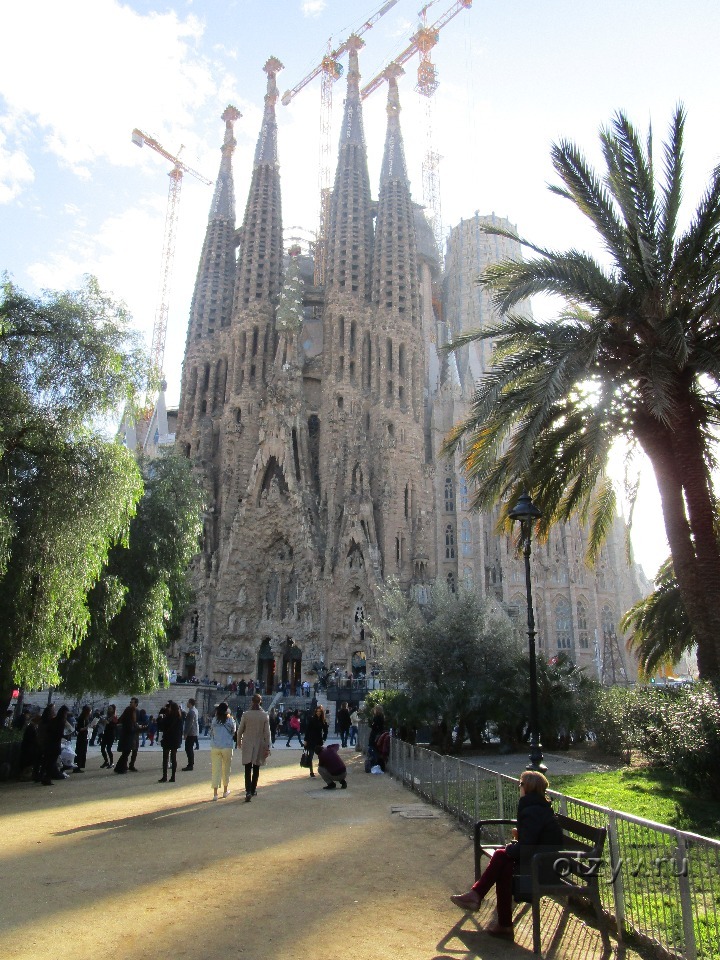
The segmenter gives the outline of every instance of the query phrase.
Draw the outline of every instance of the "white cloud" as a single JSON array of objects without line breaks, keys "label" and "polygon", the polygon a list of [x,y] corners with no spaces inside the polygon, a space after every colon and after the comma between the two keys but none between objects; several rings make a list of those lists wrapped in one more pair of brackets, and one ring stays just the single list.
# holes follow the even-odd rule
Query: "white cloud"
[{"label": "white cloud", "polygon": [[317,17],[327,6],[326,0],[304,0],[301,6],[302,13],[306,17]]},{"label": "white cloud", "polygon": [[33,170],[25,151],[18,149],[6,149],[3,143],[3,139],[0,134],[0,205],[8,203],[21,193],[25,185],[31,182],[34,178]]},{"label": "white cloud", "polygon": [[[120,165],[137,162],[127,145],[133,126],[151,127],[154,134],[172,144],[180,141],[180,130],[190,127],[193,114],[216,91],[216,66],[196,52],[204,27],[192,14],[182,21],[175,12],[143,16],[113,0],[76,0],[71,4],[59,4],[53,0],[27,0],[3,10],[5,34],[17,38],[17,43],[6,43],[0,63],[0,92],[11,114],[22,116],[43,133],[46,148],[79,176],[87,179],[93,162],[103,158]],[[195,145],[187,143],[189,156]]]}]

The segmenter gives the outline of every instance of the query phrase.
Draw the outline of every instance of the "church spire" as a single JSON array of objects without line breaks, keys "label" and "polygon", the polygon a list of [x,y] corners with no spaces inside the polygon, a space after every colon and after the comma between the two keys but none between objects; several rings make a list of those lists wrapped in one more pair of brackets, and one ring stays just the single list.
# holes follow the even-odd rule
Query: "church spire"
[{"label": "church spire", "polygon": [[268,76],[263,120],[256,148],[251,182],[241,234],[241,247],[238,268],[236,305],[247,305],[254,301],[272,301],[280,292],[283,250],[282,240],[281,196],[277,154],[277,126],[275,107],[278,97],[276,77],[283,65],[277,58],[271,57],[263,67]]},{"label": "church spire", "polygon": [[229,105],[221,116],[226,125],[220,165],[199,265],[191,307],[188,334],[188,343],[214,333],[215,329],[230,325],[235,275],[235,216],[232,156],[236,143],[233,132],[233,125],[242,115],[233,105]]},{"label": "church spire", "polygon": [[232,105],[228,105],[221,118],[225,123],[226,127],[224,140],[221,150],[221,162],[210,213],[209,221],[227,219],[235,223],[235,203],[232,164],[232,157],[237,143],[234,137],[234,123],[243,115]]},{"label": "church spire", "polygon": [[387,130],[381,176],[373,262],[372,298],[374,303],[398,313],[414,325],[419,323],[419,296],[417,266],[417,251],[413,210],[399,119],[400,108],[397,79],[404,72],[398,64],[392,64],[385,73],[388,79]]},{"label": "church spire", "polygon": [[365,44],[359,37],[353,36],[348,40],[349,58],[347,89],[336,173],[331,203],[327,253],[326,286],[354,293],[366,299],[370,298],[370,274],[373,238],[371,194],[363,129],[359,79],[358,52]]}]

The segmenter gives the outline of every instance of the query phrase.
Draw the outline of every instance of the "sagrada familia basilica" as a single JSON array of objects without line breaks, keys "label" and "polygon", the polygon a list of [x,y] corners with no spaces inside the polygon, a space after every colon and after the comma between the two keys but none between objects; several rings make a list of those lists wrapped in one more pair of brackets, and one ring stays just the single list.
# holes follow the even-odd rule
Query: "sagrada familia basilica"
[{"label": "sagrada familia basilica", "polygon": [[[236,226],[232,161],[237,110],[227,107],[220,167],[191,305],[175,441],[203,476],[208,501],[202,549],[191,567],[196,600],[184,634],[171,652],[170,663],[183,675],[207,676],[221,681],[259,678],[266,691],[287,680],[293,688],[320,664],[358,675],[375,666],[376,656],[367,621],[378,619],[378,591],[393,576],[423,604],[434,581],[494,598],[522,630],[525,618],[524,567],[513,540],[496,534],[496,515],[470,511],[471,493],[459,462],[440,453],[448,431],[468,410],[474,383],[490,364],[489,344],[477,344],[449,356],[438,349],[458,331],[478,328],[494,315],[487,295],[474,281],[491,261],[521,254],[517,244],[482,232],[487,222],[509,226],[503,219],[474,216],[451,229],[442,270],[430,224],[410,194],[401,129],[397,75],[388,77],[387,130],[377,198],[373,200],[363,130],[357,42],[351,47],[342,129],[323,251],[323,285],[315,285],[311,255],[296,248],[284,249],[276,118],[277,74],[282,65],[274,58],[266,62],[267,94],[243,221]],[[611,669],[617,682],[635,673],[619,635],[618,617],[648,589],[641,572],[625,563],[624,525],[619,518],[593,571],[585,566],[586,531],[577,522],[555,528],[547,543],[535,545],[533,570],[539,650],[548,658],[565,651],[596,677]]]}]

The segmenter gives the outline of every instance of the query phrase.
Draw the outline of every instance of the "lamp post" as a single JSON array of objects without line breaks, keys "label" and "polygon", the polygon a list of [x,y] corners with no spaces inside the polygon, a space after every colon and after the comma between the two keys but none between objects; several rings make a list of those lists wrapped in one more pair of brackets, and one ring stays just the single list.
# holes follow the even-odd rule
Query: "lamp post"
[{"label": "lamp post", "polygon": [[524,555],[527,607],[527,615],[530,675],[530,736],[531,748],[527,769],[543,772],[547,769],[543,761],[543,755],[539,732],[537,675],[535,638],[536,634],[532,600],[532,594],[530,570],[531,541],[533,524],[542,516],[541,512],[532,501],[527,491],[523,491],[516,504],[508,515],[510,519],[519,521]]}]

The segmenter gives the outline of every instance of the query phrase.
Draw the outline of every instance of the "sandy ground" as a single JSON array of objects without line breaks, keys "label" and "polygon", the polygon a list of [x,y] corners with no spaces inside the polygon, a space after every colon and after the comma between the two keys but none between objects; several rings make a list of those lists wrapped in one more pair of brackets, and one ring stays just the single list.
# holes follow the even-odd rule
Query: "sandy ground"
[{"label": "sandy ground", "polygon": [[[0,889],[0,955],[8,960],[195,960],[323,958],[327,960],[489,960],[533,955],[530,917],[526,910],[519,916],[516,944],[494,941],[480,929],[493,918],[492,903],[476,915],[463,914],[448,901],[449,893],[466,889],[472,877],[472,842],[448,817],[421,802],[389,776],[367,775],[355,750],[342,751],[349,769],[348,790],[324,791],[321,778],[311,779],[299,766],[299,751],[279,746],[261,771],[258,797],[245,804],[239,755],[235,755],[230,798],[211,802],[209,749],[203,740],[193,772],[178,772],[178,783],[160,784],[160,749],[141,749],[137,774],[118,775],[100,768],[100,758],[91,750],[86,772],[48,788],[32,783],[5,783],[0,790],[2,882]],[[544,913],[546,956],[581,960],[602,956],[598,934],[549,903]]]}]

